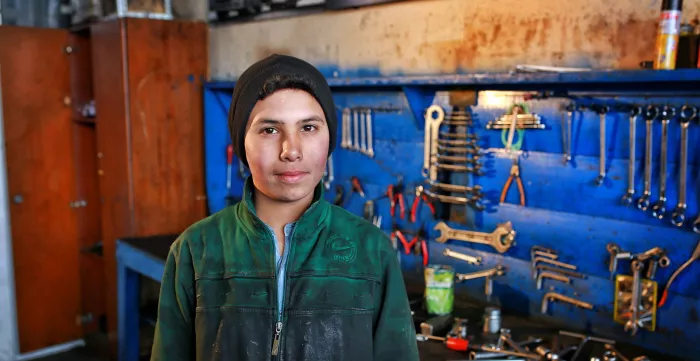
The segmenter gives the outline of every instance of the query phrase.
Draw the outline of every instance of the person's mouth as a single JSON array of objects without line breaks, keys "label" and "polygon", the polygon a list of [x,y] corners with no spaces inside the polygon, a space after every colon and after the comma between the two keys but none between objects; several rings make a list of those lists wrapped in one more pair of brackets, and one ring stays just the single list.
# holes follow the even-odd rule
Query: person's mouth
[{"label": "person's mouth", "polygon": [[293,171],[288,171],[280,173],[277,174],[277,177],[284,183],[296,183],[300,181],[307,175],[308,175],[308,172],[301,171],[295,170],[291,170]]}]

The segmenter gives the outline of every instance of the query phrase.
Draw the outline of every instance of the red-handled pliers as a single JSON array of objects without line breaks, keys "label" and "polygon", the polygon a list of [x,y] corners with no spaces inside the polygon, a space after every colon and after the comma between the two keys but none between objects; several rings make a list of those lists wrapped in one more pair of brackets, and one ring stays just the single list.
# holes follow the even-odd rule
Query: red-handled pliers
[{"label": "red-handled pliers", "polygon": [[393,218],[395,214],[395,208],[398,202],[400,210],[400,218],[403,219],[405,218],[405,206],[404,197],[402,193],[402,185],[389,185],[387,188],[387,195],[390,200],[390,214]]},{"label": "red-handled pliers", "polygon": [[418,208],[420,204],[421,198],[428,206],[433,216],[435,215],[435,208],[431,200],[427,195],[423,193],[423,186],[417,186],[415,192],[415,196],[411,210],[410,215],[410,219],[412,223],[415,223],[417,218]]},{"label": "red-handled pliers", "polygon": [[404,248],[405,254],[410,254],[410,252],[413,246],[417,241],[417,236],[415,237],[409,242],[400,230],[395,230],[394,232],[402,244]]}]

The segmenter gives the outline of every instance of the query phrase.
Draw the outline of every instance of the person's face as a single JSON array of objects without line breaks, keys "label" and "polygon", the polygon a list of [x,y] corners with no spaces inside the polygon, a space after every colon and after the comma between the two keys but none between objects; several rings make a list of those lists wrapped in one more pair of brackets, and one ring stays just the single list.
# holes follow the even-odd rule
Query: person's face
[{"label": "person's face", "polygon": [[329,150],[329,132],[323,110],[315,98],[305,91],[292,89],[284,89],[275,92],[261,101],[258,101],[252,110],[248,122],[244,144],[249,167],[255,187],[265,195],[275,200],[293,202],[312,196],[315,187],[323,177]]}]

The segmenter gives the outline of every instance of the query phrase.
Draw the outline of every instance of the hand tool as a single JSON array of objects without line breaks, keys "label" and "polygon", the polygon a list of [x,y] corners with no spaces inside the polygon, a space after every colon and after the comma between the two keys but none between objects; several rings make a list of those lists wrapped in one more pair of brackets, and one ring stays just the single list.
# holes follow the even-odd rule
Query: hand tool
[{"label": "hand tool", "polygon": [[531,260],[537,255],[546,257],[554,259],[558,258],[557,252],[554,250],[545,247],[535,245],[535,246],[531,247],[530,253],[531,257]]},{"label": "hand tool", "polygon": [[507,193],[512,182],[515,178],[517,184],[520,196],[520,205],[525,207],[525,198],[523,185],[520,176],[518,161],[517,157],[513,159],[513,163],[510,170],[510,174],[507,180],[502,189],[500,197],[500,204],[504,204]]},{"label": "hand tool", "polygon": [[685,213],[687,206],[686,200],[687,194],[687,158],[688,136],[688,130],[690,121],[696,117],[697,113],[697,108],[690,106],[683,106],[680,111],[680,124],[681,128],[680,145],[680,157],[679,161],[680,165],[679,176],[679,199],[671,217],[671,223],[676,226],[681,227],[685,221]]},{"label": "hand tool", "polygon": [[429,184],[433,187],[443,190],[451,192],[460,192],[477,194],[481,194],[482,187],[478,185],[472,186],[468,186],[449,184],[445,183],[431,182]]},{"label": "hand tool", "polygon": [[593,305],[576,299],[553,292],[546,293],[543,298],[541,309],[542,314],[547,314],[548,305],[550,301],[560,301],[572,304],[580,308],[591,310],[593,309]]},{"label": "hand tool", "polygon": [[371,222],[374,220],[375,214],[375,206],[374,201],[370,200],[369,200],[364,203],[363,214],[364,219],[367,220]]},{"label": "hand tool", "polygon": [[625,331],[630,331],[633,336],[635,335],[639,327],[638,320],[638,315],[640,304],[641,272],[643,266],[640,260],[633,260],[632,263],[633,277],[631,309],[631,314],[630,318],[625,325],[624,328]]},{"label": "hand tool", "polygon": [[428,336],[432,336],[440,334],[446,334],[449,330],[453,323],[453,319],[452,315],[448,314],[448,315],[435,316],[425,321],[420,323],[421,335]]},{"label": "hand tool", "polygon": [[233,151],[233,145],[229,144],[226,150],[227,156],[226,179],[226,193],[225,200],[227,206],[233,205],[234,199],[231,194],[232,184],[232,173]]},{"label": "hand tool", "polygon": [[609,110],[609,106],[595,106],[594,108],[599,116],[600,127],[599,158],[599,175],[594,183],[598,186],[601,186],[604,182],[606,175],[606,152],[607,148],[606,143],[606,114]]},{"label": "hand tool", "polygon": [[660,166],[659,174],[660,178],[659,183],[659,199],[652,207],[652,215],[658,219],[662,219],[666,212],[666,192],[667,176],[666,172],[667,168],[668,132],[668,125],[670,121],[675,115],[675,109],[672,107],[664,106],[661,112],[662,134],[661,143]]},{"label": "hand tool", "polygon": [[417,334],[415,338],[419,341],[433,340],[440,341],[444,342],[447,348],[456,351],[463,351],[461,352],[467,351],[469,345],[469,341],[465,339],[456,338],[452,337],[444,337],[430,336]]},{"label": "hand tool", "polygon": [[358,111],[354,110],[353,113],[353,139],[352,150],[359,151],[360,149],[360,145],[358,137],[359,129],[359,118]]},{"label": "hand tool", "polygon": [[332,155],[328,157],[326,171],[324,175],[325,176],[324,185],[325,189],[328,190],[330,189],[330,186],[334,180],[334,175],[333,160]]},{"label": "hand tool", "polygon": [[501,328],[501,311],[499,307],[492,306],[484,308],[483,321],[483,325],[482,332],[485,334],[496,334],[505,330]]},{"label": "hand tool", "polygon": [[505,268],[499,264],[496,268],[491,269],[483,271],[466,274],[454,274],[459,282],[479,278],[485,278],[485,294],[488,302],[490,300],[493,289],[493,277],[505,275]]},{"label": "hand tool", "polygon": [[398,204],[400,211],[400,218],[403,219],[405,218],[405,205],[403,193],[403,186],[400,179],[398,185],[389,185],[387,189],[387,195],[390,201],[390,216],[394,218],[396,205]]},{"label": "hand tool", "polygon": [[561,274],[569,277],[583,279],[587,279],[586,275],[566,269],[556,268],[551,266],[540,264],[535,267],[532,271],[532,276],[535,281],[541,271],[547,271]]},{"label": "hand tool", "polygon": [[350,108],[344,108],[342,114],[342,128],[341,133],[342,137],[341,146],[342,149],[349,149],[351,148],[350,125]]},{"label": "hand tool", "polygon": [[544,278],[548,278],[569,284],[571,283],[571,279],[568,277],[556,273],[544,271],[539,273],[537,277],[537,289],[540,290],[542,289],[543,280]]},{"label": "hand tool", "polygon": [[366,114],[364,110],[360,110],[359,112],[360,134],[360,152],[364,154],[367,154],[367,144],[366,139],[367,141],[366,132]]},{"label": "hand tool", "polygon": [[424,267],[428,265],[429,257],[427,242],[425,239],[421,239],[420,241],[421,245],[421,252],[423,264]]},{"label": "hand tool", "polygon": [[576,270],[578,268],[574,265],[573,265],[565,263],[545,257],[537,256],[531,260],[532,266],[536,267],[538,262],[550,263],[551,264],[560,267],[572,270]]},{"label": "hand tool", "polygon": [[563,133],[563,140],[564,144],[563,149],[564,150],[563,163],[566,164],[570,161],[572,157],[571,148],[571,129],[573,114],[575,108],[575,104],[569,103],[563,108],[566,112],[565,123],[562,127]]},{"label": "hand tool", "polygon": [[514,243],[516,233],[512,226],[511,222],[507,221],[498,225],[496,229],[491,233],[487,233],[453,229],[443,222],[437,224],[433,229],[441,232],[440,236],[435,240],[440,243],[444,243],[450,239],[467,242],[478,243],[488,245],[494,248],[500,253],[506,252]]},{"label": "hand tool", "polygon": [[666,285],[659,302],[658,305],[659,308],[663,306],[667,300],[669,289],[673,282],[683,270],[690,266],[694,261],[700,260],[700,241],[699,241],[693,253],[690,258],[673,273],[670,278]]},{"label": "hand tool", "polygon": [[479,202],[482,196],[480,195],[474,195],[470,198],[450,196],[442,195],[433,193],[428,190],[424,189],[423,192],[426,195],[431,198],[439,200],[440,202],[459,205],[469,205],[473,208],[478,211],[482,211],[486,208]]},{"label": "hand tool", "polygon": [[627,358],[618,351],[616,349],[613,344],[605,344],[604,346],[606,350],[611,351],[612,354],[611,357],[619,358],[620,360],[621,361],[629,361]]},{"label": "hand tool", "polygon": [[[462,172],[473,173],[477,175],[481,175],[485,174],[481,170],[481,164],[476,164],[473,166],[465,166],[449,164],[443,164],[435,162],[433,165],[434,168],[442,170],[446,170],[456,172]],[[431,181],[433,180],[431,177]]]},{"label": "hand tool", "polygon": [[579,360],[578,356],[582,353],[585,345],[590,341],[598,342],[606,344],[615,344],[615,341],[613,340],[606,339],[589,336],[574,333],[566,331],[559,331],[560,335],[572,337],[581,339],[580,344],[576,347],[576,351],[570,360],[573,361],[577,361]]},{"label": "hand tool", "polygon": [[341,206],[342,206],[344,197],[344,189],[342,185],[338,184],[336,184],[336,188],[335,190],[336,192],[334,200],[334,205]]},{"label": "hand tool", "polygon": [[371,109],[366,109],[366,116],[367,138],[367,155],[371,158],[373,158],[375,154],[373,148],[373,133],[372,126],[373,128],[372,117],[372,113]]},{"label": "hand tool", "polygon": [[443,255],[449,257],[462,260],[468,263],[475,265],[481,265],[482,259],[482,257],[478,256],[473,256],[453,251],[448,248],[447,248],[443,251]]},{"label": "hand tool", "polygon": [[471,147],[472,147],[478,143],[475,139],[467,140],[461,140],[443,139],[439,139],[438,137],[438,141],[437,144],[443,146]]},{"label": "hand tool", "polygon": [[646,137],[644,177],[644,188],[642,197],[638,198],[637,206],[640,210],[645,211],[647,210],[650,204],[651,188],[652,166],[653,125],[653,121],[658,117],[659,111],[657,107],[651,105],[645,110],[646,130]]},{"label": "hand tool", "polygon": [[476,145],[469,147],[456,147],[438,146],[438,152],[441,154],[447,153],[460,154],[465,154],[476,155],[480,154],[480,147],[477,145]]},{"label": "hand tool", "polygon": [[649,264],[647,270],[646,278],[651,280],[651,279],[655,278],[656,271],[659,266],[663,268],[670,266],[670,259],[665,254],[657,258],[649,258]]},{"label": "hand tool", "polygon": [[359,193],[362,198],[365,198],[365,195],[361,184],[359,180],[356,176],[352,176],[351,178],[352,192],[356,192]]},{"label": "hand tool", "polygon": [[555,361],[559,360],[559,356],[551,350],[542,345],[535,347],[535,352],[542,357],[541,360],[554,361]]},{"label": "hand tool", "polygon": [[[437,137],[439,128],[444,118],[444,111],[439,105],[432,105],[426,110],[425,117],[424,157],[424,162],[422,171],[423,177],[429,177],[429,179],[435,181],[437,178],[437,169],[431,165],[437,161],[434,158],[438,151]],[[434,113],[436,117],[432,117]]]},{"label": "hand tool", "polygon": [[418,235],[414,235],[410,242],[406,239],[402,232],[398,230],[395,231],[395,232],[398,238],[402,244],[404,248],[404,254],[409,255],[414,246],[415,245],[416,245],[419,239]]},{"label": "hand tool", "polygon": [[541,359],[539,355],[534,354],[530,353],[523,353],[511,351],[497,349],[492,347],[485,346],[481,346],[481,350],[494,353],[512,356],[521,357],[525,358],[529,360],[535,360],[537,361]]},{"label": "hand tool", "polygon": [[641,108],[637,106],[633,106],[630,112],[629,125],[629,147],[628,174],[628,182],[627,193],[622,198],[622,203],[628,206],[632,204],[635,191],[635,174],[636,152],[636,119],[641,113]]},{"label": "hand tool", "polygon": [[427,204],[433,216],[435,216],[435,208],[431,200],[428,196],[423,193],[423,187],[418,185],[415,189],[415,197],[410,212],[410,222],[415,223],[417,218],[418,208],[420,204],[421,199]]},{"label": "hand tool", "polygon": [[453,162],[465,163],[473,165],[478,165],[479,163],[479,156],[477,155],[472,157],[460,156],[454,156],[438,154],[437,157],[438,162],[442,161]]},{"label": "hand tool", "polygon": [[444,132],[440,132],[439,135],[440,138],[463,139],[469,139],[478,140],[479,138],[480,137],[476,134],[468,133],[456,133]]}]

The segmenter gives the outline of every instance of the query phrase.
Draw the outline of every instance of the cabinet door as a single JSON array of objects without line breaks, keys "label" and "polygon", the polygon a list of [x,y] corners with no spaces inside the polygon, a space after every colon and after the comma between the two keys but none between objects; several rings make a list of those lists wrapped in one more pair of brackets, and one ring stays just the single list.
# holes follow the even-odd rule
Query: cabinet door
[{"label": "cabinet door", "polygon": [[75,211],[71,206],[76,188],[73,152],[73,131],[71,118],[68,59],[65,48],[68,43],[68,33],[62,30],[0,26],[0,63],[2,67],[2,88],[8,183],[15,282],[16,305],[20,352],[24,353],[81,338],[82,334],[79,318],[80,302],[79,252]]}]

